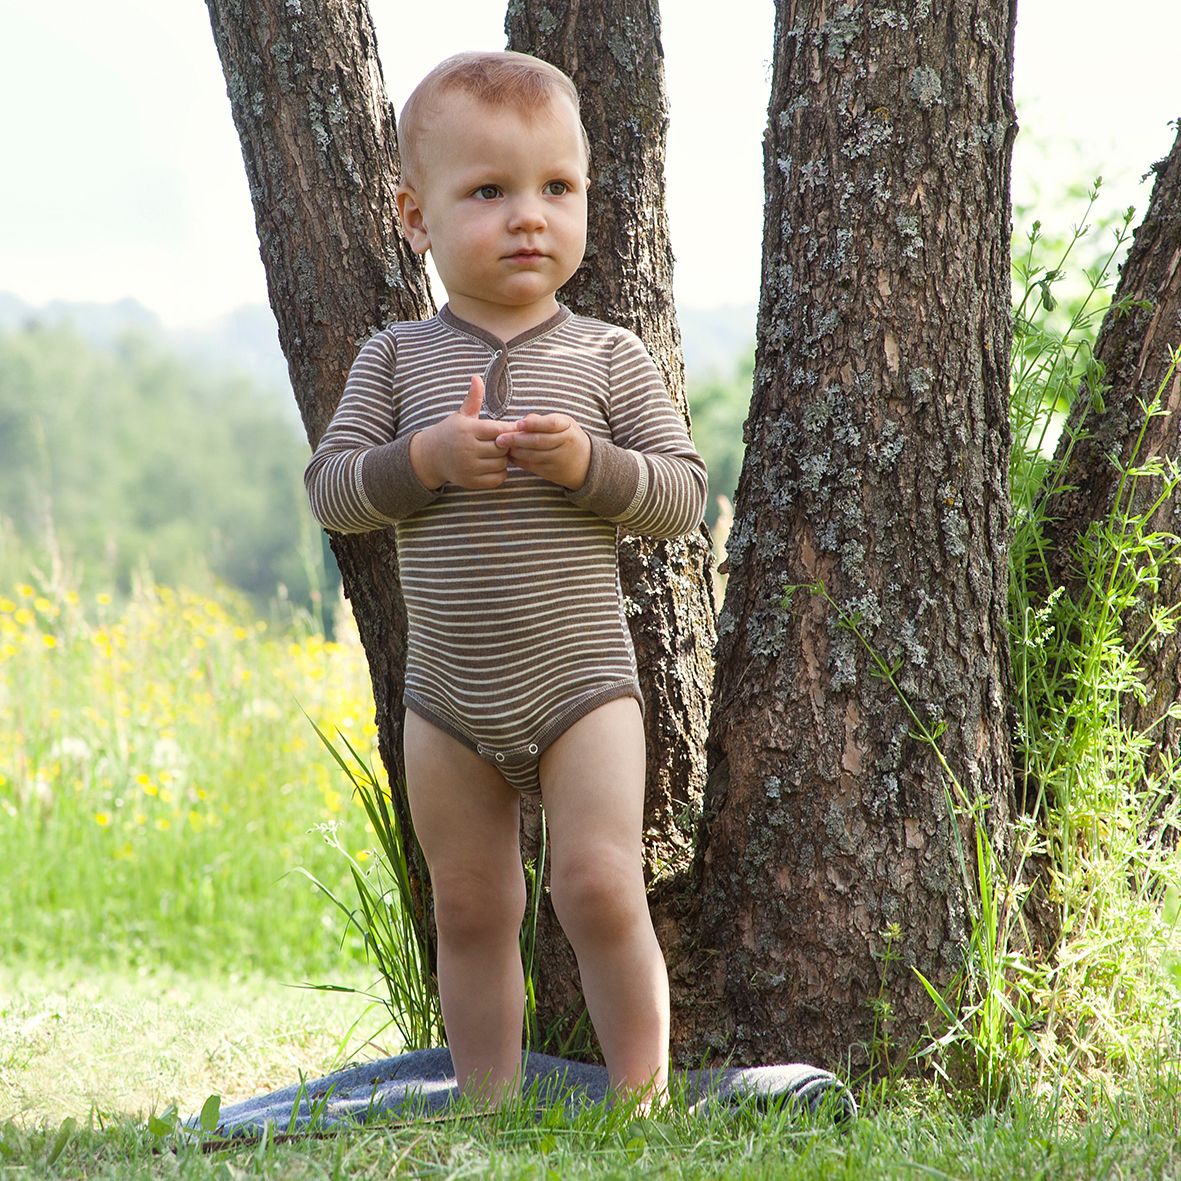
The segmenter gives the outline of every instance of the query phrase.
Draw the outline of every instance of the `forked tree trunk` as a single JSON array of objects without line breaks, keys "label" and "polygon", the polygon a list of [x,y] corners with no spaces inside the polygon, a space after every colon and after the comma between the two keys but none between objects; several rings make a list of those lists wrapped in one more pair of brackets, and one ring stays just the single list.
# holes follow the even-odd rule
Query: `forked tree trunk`
[{"label": "forked tree trunk", "polygon": [[[664,163],[668,117],[658,5],[652,0],[606,0],[593,4],[511,0],[506,21],[510,49],[537,55],[567,72],[578,86],[591,149],[588,244],[585,262],[559,295],[574,311],[623,325],[641,337],[654,357],[674,401],[688,424],[681,340],[673,302],[673,263],[664,198]],[[670,541],[620,540],[621,577],[646,706],[647,772],[645,853],[648,881],[655,885],[690,867],[705,775],[704,748],[713,665],[714,613],[709,575],[710,547],[705,529],[689,537]],[[548,907],[539,934],[539,1000],[543,1025],[580,1010],[574,959]]]},{"label": "forked tree trunk", "polygon": [[[1105,370],[1101,409],[1092,407],[1095,391],[1084,386],[1079,392],[1060,440],[1057,459],[1069,459],[1060,482],[1067,490],[1054,495],[1046,509],[1051,519],[1047,527],[1051,584],[1074,587],[1078,577],[1072,552],[1092,524],[1108,516],[1121,477],[1115,461],[1126,468],[1146,417],[1140,403],[1150,403],[1169,371],[1171,350],[1181,347],[1181,131],[1167,157],[1154,166],[1157,175],[1146,214],[1123,265],[1110,308],[1100,328],[1094,351]],[[1124,722],[1140,731],[1165,718],[1151,733],[1158,749],[1177,755],[1181,741],[1181,720],[1164,716],[1181,691],[1181,631],[1158,637],[1146,646],[1141,657],[1147,692],[1146,703],[1127,702]],[[1160,405],[1168,414],[1153,418],[1147,425],[1138,463],[1154,455],[1181,463],[1181,372],[1174,371]],[[1174,562],[1164,567],[1158,590],[1146,599],[1138,621],[1132,619],[1133,642],[1146,626],[1149,610],[1181,603],[1181,566]],[[1149,528],[1181,536],[1181,499],[1175,495],[1158,508]],[[1134,510],[1141,513],[1160,492],[1159,480],[1144,480]]]},{"label": "forked tree trunk", "polygon": [[[297,403],[310,444],[315,447],[336,408],[349,369],[363,340],[391,320],[419,320],[433,311],[423,265],[397,231],[394,191],[399,169],[393,111],[386,97],[375,37],[367,6],[330,0],[257,0],[245,6],[233,0],[206,0],[243,155],[272,308]],[[367,660],[375,696],[379,751],[388,774],[398,818],[408,832],[411,822],[404,792],[401,740],[406,627],[392,531],[330,538]],[[420,930],[431,940],[425,866],[414,846],[412,867]]]},{"label": "forked tree trunk", "polygon": [[801,591],[781,606],[785,586],[819,581],[893,669],[906,700],[926,725],[946,724],[939,744],[969,799],[986,801],[998,829],[1008,815],[1012,792],[1006,604],[1008,503],[1009,175],[1015,116],[1011,93],[1014,0],[913,5],[894,11],[848,2],[778,0],[771,101],[765,143],[766,215],[755,387],[729,545],[729,585],[721,616],[702,857],[704,972],[716,1002],[693,1029],[681,1018],[682,1040],[756,1062],[800,1058],[836,1066],[865,1059],[883,974],[892,1015],[885,1029],[906,1047],[933,1012],[911,969],[945,984],[962,964],[972,891],[954,851],[970,827],[948,807],[948,785],[894,689],[876,676],[866,650],[821,597]]},{"label": "forked tree trunk", "polygon": [[[399,169],[393,113],[385,96],[368,7],[329,0],[256,4],[247,11],[230,0],[207,0],[250,184],[271,301],[309,441],[315,445],[334,411],[349,366],[362,340],[391,319],[419,319],[432,311],[422,265],[398,233],[393,195]],[[561,296],[576,310],[621,322],[645,339],[686,417],[680,342],[671,300],[671,260],[663,202],[663,146],[667,119],[656,12],[644,4],[616,4],[610,13],[582,13],[567,31],[578,43],[531,40],[528,10],[515,10],[517,46],[549,57],[574,75],[583,90],[584,112],[596,156],[588,262]],[[633,630],[647,710],[649,769],[646,815],[648,871],[653,879],[688,866],[704,780],[704,736],[712,667],[713,612],[706,569],[709,551],[704,535],[681,542],[623,544],[623,583],[633,614]],[[401,736],[405,625],[391,533],[331,539],[372,673],[380,746],[401,823],[409,828],[402,778]],[[557,949],[553,929],[544,938],[555,946],[542,1003],[547,1017],[575,1006],[574,974]],[[611,54],[607,33],[622,27],[631,30],[633,59]],[[415,865],[420,901],[418,921],[429,932],[426,867]]]}]

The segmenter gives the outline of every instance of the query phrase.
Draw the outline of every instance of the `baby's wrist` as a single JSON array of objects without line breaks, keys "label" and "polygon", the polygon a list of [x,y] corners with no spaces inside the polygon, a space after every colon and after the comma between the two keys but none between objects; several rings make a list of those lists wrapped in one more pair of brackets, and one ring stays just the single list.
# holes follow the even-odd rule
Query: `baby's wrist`
[{"label": "baby's wrist", "polygon": [[439,490],[446,482],[446,475],[439,471],[434,460],[434,449],[431,434],[432,428],[425,428],[412,435],[409,446],[409,460],[415,475],[424,486],[432,490]]},{"label": "baby's wrist", "polygon": [[575,450],[575,456],[570,465],[564,485],[569,491],[576,491],[584,485],[588,476],[592,449],[590,437],[583,428],[579,428],[577,432],[577,442]]}]

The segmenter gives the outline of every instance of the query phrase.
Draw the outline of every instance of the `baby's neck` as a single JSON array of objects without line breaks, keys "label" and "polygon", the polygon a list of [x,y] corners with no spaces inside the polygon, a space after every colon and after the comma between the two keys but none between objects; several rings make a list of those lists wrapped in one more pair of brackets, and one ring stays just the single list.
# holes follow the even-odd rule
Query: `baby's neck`
[{"label": "baby's neck", "polygon": [[477,327],[506,343],[552,318],[559,310],[557,299],[552,296],[547,300],[521,307],[491,305],[464,298],[449,298],[447,306],[453,315]]}]

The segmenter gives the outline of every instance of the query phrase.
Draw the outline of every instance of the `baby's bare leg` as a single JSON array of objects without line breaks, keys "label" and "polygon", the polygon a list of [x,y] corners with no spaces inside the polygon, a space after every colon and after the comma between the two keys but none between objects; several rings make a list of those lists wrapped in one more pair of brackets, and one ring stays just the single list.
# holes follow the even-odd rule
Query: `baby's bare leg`
[{"label": "baby's bare leg", "polygon": [[543,754],[541,765],[542,792],[552,851],[551,874],[553,905],[578,959],[584,997],[605,1057],[612,1088],[659,1098],[666,1089],[669,1034],[668,975],[649,915],[642,866],[642,822],[645,775],[644,727],[636,700],[628,698],[608,702],[576,723]]},{"label": "baby's bare leg", "polygon": [[519,1086],[524,995],[519,933],[527,896],[519,851],[519,796],[494,768],[461,743],[409,710],[405,719],[404,742],[409,801],[416,834],[426,858],[433,888],[438,939],[438,977],[445,1027],[458,1082],[465,1095],[494,1104]]}]

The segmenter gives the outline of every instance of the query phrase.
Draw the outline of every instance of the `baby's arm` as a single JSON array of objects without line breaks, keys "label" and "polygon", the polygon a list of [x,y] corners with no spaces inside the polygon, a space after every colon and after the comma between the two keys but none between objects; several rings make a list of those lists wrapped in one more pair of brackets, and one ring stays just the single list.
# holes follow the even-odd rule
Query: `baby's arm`
[{"label": "baby's arm", "polygon": [[706,466],[696,450],[649,354],[636,336],[622,330],[612,355],[610,424],[614,442],[593,438],[584,483],[567,493],[570,500],[616,522],[630,534],[666,538],[680,536],[694,529],[703,519],[707,489]]},{"label": "baby's arm", "polygon": [[506,451],[494,443],[501,426],[478,418],[484,391],[481,379],[475,378],[457,411],[427,429],[398,436],[391,398],[396,352],[392,336],[385,331],[367,341],[351,368],[340,404],[303,474],[314,516],[325,528],[338,533],[355,533],[384,528],[428,505],[437,497],[447,481],[468,488],[493,487],[503,481],[507,465]]}]

